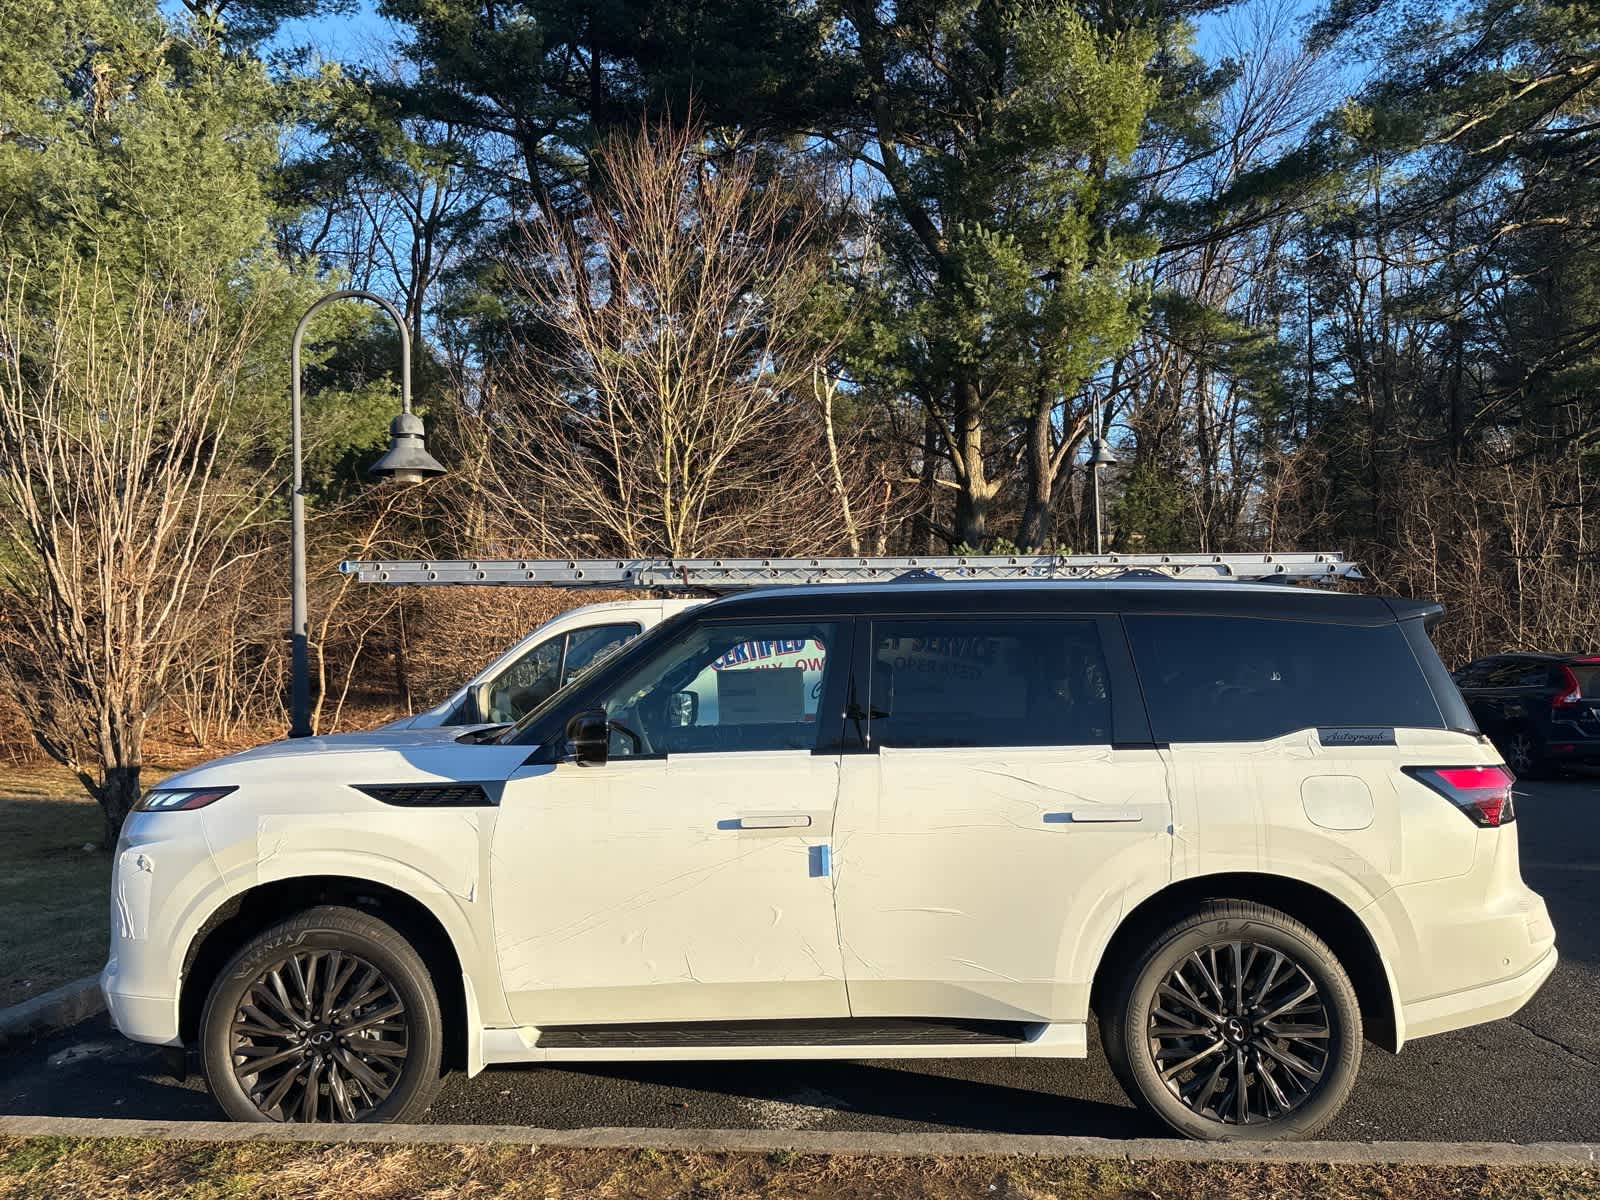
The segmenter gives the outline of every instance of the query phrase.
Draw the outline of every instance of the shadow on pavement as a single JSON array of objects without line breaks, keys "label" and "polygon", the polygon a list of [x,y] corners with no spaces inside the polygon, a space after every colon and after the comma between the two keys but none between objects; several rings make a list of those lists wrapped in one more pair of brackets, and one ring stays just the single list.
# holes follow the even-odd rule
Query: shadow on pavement
[{"label": "shadow on pavement", "polygon": [[[794,1121],[793,1127],[817,1127],[834,1113],[875,1129],[892,1128],[897,1124],[1025,1134],[1057,1134],[1068,1130],[1077,1135],[1121,1138],[1163,1136],[1166,1129],[1127,1104],[1044,1091],[1020,1085],[1018,1078],[1034,1075],[1033,1060],[993,1060],[873,1062],[857,1061],[813,1061],[753,1063],[591,1065],[583,1067],[548,1067],[541,1070],[594,1076],[649,1088],[667,1088],[741,1099],[746,1121],[766,1115],[774,1122]],[[1075,1074],[1083,1072],[1082,1062],[1068,1065]],[[942,1073],[948,1070],[964,1072],[960,1077]]]}]

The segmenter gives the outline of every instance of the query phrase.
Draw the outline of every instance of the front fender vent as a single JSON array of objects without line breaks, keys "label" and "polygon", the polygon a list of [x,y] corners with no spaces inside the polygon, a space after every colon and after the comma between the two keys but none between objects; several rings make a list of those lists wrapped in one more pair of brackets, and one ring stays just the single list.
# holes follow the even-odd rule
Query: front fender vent
[{"label": "front fender vent", "polygon": [[489,806],[493,803],[483,785],[478,783],[442,783],[437,784],[369,785],[353,785],[359,791],[387,804],[402,807],[468,807]]}]

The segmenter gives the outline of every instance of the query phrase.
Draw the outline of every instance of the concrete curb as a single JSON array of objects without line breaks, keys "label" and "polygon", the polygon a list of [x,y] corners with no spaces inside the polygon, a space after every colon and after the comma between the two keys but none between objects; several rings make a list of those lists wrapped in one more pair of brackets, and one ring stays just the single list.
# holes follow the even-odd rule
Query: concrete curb
[{"label": "concrete curb", "polygon": [[0,1011],[0,1050],[17,1041],[65,1029],[104,1010],[104,1001],[97,976],[89,976],[69,983],[26,1001]]},{"label": "concrete curb", "polygon": [[1384,1165],[1398,1164],[1452,1167],[1600,1166],[1600,1145],[1583,1143],[1461,1143],[1400,1142],[1202,1143],[1171,1139],[1113,1139],[999,1134],[855,1133],[605,1128],[555,1130],[516,1126],[400,1125],[315,1126],[0,1116],[0,1136],[115,1137],[210,1142],[270,1142],[387,1144],[505,1144],[557,1149],[659,1150],[669,1152],[844,1155],[1040,1156],[1159,1162]]}]

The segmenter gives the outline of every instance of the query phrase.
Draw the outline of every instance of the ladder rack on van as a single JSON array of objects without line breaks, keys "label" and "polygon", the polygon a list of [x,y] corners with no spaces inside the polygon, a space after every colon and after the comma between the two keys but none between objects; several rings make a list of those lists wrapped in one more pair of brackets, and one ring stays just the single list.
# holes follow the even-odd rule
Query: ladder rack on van
[{"label": "ladder rack on van", "polygon": [[1275,554],[1126,554],[670,559],[666,558],[563,560],[346,560],[339,570],[365,583],[501,586],[551,586],[577,588],[724,592],[757,587],[892,581],[909,578],[960,581],[1051,580],[1102,580],[1149,575],[1174,579],[1264,582],[1331,581],[1362,578],[1361,571],[1338,551]]}]

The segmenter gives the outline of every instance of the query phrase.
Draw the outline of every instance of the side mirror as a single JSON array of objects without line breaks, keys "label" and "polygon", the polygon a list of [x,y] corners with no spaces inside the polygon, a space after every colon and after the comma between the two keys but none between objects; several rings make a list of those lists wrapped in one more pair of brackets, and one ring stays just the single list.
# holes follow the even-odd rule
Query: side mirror
[{"label": "side mirror", "polygon": [[492,683],[485,682],[473,686],[469,691],[467,705],[472,723],[487,723],[491,721],[493,712],[492,697]]},{"label": "side mirror", "polygon": [[699,696],[691,691],[680,691],[672,694],[668,703],[668,724],[675,728],[685,728],[694,726],[698,718]]},{"label": "side mirror", "polygon": [[578,712],[567,723],[565,734],[572,760],[581,765],[604,765],[608,759],[609,739],[609,723],[605,709],[595,708]]}]

